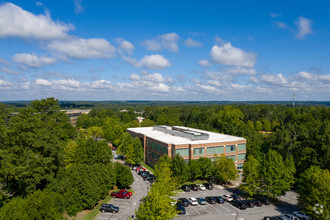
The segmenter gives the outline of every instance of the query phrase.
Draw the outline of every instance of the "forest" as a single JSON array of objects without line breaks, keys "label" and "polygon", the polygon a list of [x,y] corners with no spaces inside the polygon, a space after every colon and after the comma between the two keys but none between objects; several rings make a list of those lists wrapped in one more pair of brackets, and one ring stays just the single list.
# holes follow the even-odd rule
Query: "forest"
[{"label": "forest", "polygon": [[[70,124],[66,115],[62,112],[58,100],[51,98],[34,101],[27,105],[17,108],[10,105],[0,105],[1,134],[0,139],[0,218],[11,219],[27,219],[31,214],[28,210],[45,218],[61,219],[64,213],[71,216],[84,209],[90,209],[116,185],[129,186],[129,183],[122,182],[116,172],[130,172],[111,162],[112,156],[109,142],[120,151],[127,156],[131,164],[143,161],[141,154],[141,143],[129,137],[125,131],[130,127],[161,125],[180,125],[243,137],[247,139],[247,160],[244,166],[244,181],[241,188],[251,195],[258,193],[265,193],[272,197],[284,194],[286,190],[293,189],[299,193],[299,205],[308,212],[313,212],[311,204],[320,203],[324,205],[326,211],[329,215],[330,181],[330,114],[329,107],[316,105],[300,105],[293,107],[282,104],[213,103],[147,104],[127,105],[127,103],[103,103],[102,106],[92,107],[91,113],[79,117],[75,128]],[[163,168],[173,177],[180,176],[181,168],[175,169],[174,163],[182,164],[180,158],[176,158]],[[194,177],[188,176],[183,180],[205,178],[208,174],[195,173]],[[183,169],[191,169],[199,164],[210,163],[197,161]],[[135,119],[140,115],[146,119],[140,123]],[[42,201],[40,207],[36,207],[35,201]],[[19,114],[11,114],[14,109],[19,110]],[[219,174],[219,181],[227,179]],[[167,177],[163,176],[164,182],[168,182]],[[42,209],[47,204],[48,211]],[[162,188],[160,183],[155,189]]]}]

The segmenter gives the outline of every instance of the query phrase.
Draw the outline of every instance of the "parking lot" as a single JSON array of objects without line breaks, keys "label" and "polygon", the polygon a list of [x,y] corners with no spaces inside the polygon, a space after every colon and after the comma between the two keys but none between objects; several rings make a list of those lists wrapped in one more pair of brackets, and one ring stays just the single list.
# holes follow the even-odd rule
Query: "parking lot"
[{"label": "parking lot", "polygon": [[[186,207],[186,214],[181,216],[176,217],[176,219],[205,219],[209,220],[213,219],[236,220],[255,220],[262,219],[266,216],[274,216],[292,212],[293,211],[297,210],[296,203],[296,194],[290,191],[287,196],[283,197],[286,201],[276,206],[274,204],[268,205],[264,205],[260,207],[248,208],[244,210],[241,210],[226,202],[223,204],[208,204],[204,205],[190,206]],[[231,194],[230,190],[215,187],[213,190],[201,191],[197,191],[183,192],[177,195],[175,198],[203,197],[210,196],[220,196],[224,194]]]}]

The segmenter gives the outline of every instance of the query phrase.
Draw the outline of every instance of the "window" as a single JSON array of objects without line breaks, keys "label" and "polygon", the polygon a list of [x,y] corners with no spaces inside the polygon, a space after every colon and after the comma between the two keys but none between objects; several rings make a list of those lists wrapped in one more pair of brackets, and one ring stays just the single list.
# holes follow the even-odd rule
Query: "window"
[{"label": "window", "polygon": [[168,154],[168,150],[167,146],[161,146],[162,152],[164,154]]},{"label": "window", "polygon": [[177,149],[175,150],[175,154],[179,154],[181,156],[189,156],[189,148],[186,148],[182,149]]},{"label": "window", "polygon": [[239,170],[243,170],[243,163],[238,163],[237,166],[238,171]]},{"label": "window", "polygon": [[161,147],[158,143],[157,145],[157,151],[160,152],[161,152]]},{"label": "window", "polygon": [[246,151],[246,144],[244,143],[240,144],[237,145],[238,151]]},{"label": "window", "polygon": [[232,159],[235,163],[236,158],[236,155],[229,155],[231,156],[226,156],[226,158]]},{"label": "window", "polygon": [[193,156],[197,156],[204,155],[204,148],[194,148],[193,154],[195,155]]},{"label": "window", "polygon": [[217,154],[219,155],[224,153],[224,151],[223,146],[216,146],[214,147],[207,147],[207,155],[212,155]]},{"label": "window", "polygon": [[236,145],[227,145],[226,148],[226,153],[235,152],[236,150]]},{"label": "window", "polygon": [[246,158],[246,154],[244,153],[240,154],[237,154],[237,160],[239,161],[247,159]]}]

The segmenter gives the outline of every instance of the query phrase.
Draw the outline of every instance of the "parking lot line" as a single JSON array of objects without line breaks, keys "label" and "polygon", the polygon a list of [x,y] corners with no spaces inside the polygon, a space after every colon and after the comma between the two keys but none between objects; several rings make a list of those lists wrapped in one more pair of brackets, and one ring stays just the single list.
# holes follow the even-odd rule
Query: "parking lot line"
[{"label": "parking lot line", "polygon": [[225,208],[224,204],[219,207],[221,207],[225,209],[226,211],[231,212],[233,210],[230,210],[226,208]]},{"label": "parking lot line", "polygon": [[199,215],[201,214],[193,207],[192,207],[198,214]]},{"label": "parking lot line", "polygon": [[210,215],[211,213],[209,211],[202,206],[201,207],[206,210]]},{"label": "parking lot line", "polygon": [[215,207],[215,206],[211,206],[220,213],[223,213],[219,210]]}]

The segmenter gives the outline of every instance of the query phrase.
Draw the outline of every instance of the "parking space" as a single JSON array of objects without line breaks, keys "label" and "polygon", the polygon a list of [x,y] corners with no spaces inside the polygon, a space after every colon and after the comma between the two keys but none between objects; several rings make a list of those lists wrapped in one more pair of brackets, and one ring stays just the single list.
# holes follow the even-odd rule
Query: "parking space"
[{"label": "parking space", "polygon": [[[228,201],[223,204],[210,204],[208,203],[204,205],[190,206],[186,207],[186,214],[175,218],[180,220],[189,219],[200,219],[211,220],[215,219],[234,220],[254,220],[263,219],[264,216],[273,216],[291,212],[297,209],[296,204],[287,204],[287,197],[286,199],[286,203],[278,206],[272,205],[264,205],[260,207],[248,208],[244,210],[241,210],[232,205]],[[233,194],[228,190],[224,189],[220,187],[216,187],[212,190],[204,191],[196,191],[184,192],[180,193],[175,197],[176,199],[181,198],[214,196],[220,196],[226,194]],[[288,195],[290,197],[295,197],[291,191]]]}]

